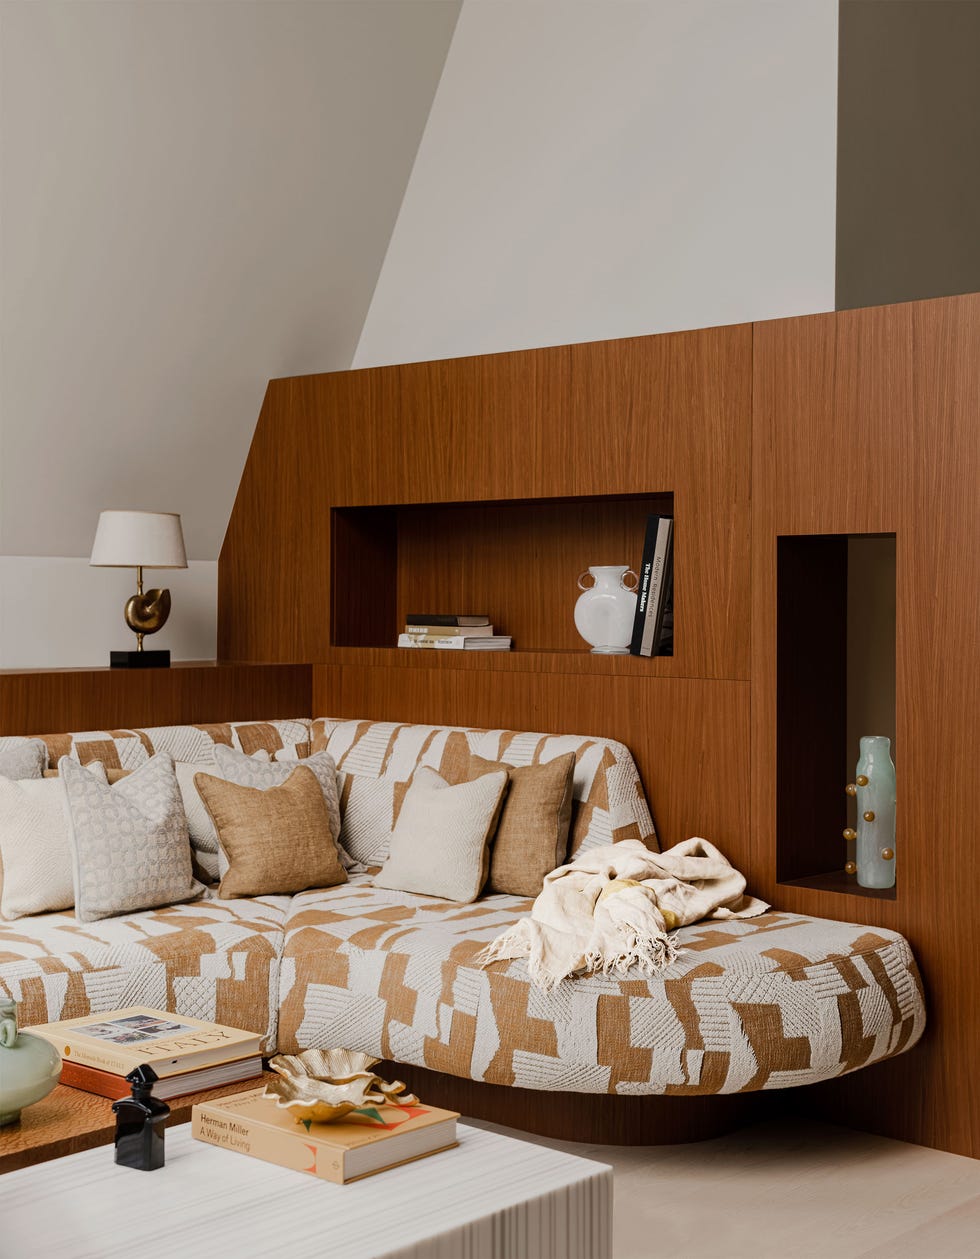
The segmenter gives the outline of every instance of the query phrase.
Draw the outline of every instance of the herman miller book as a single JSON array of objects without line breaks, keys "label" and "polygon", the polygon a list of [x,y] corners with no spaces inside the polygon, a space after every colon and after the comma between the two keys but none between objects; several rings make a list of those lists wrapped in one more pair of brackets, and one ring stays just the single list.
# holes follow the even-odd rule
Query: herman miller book
[{"label": "herman miller book", "polygon": [[456,1145],[456,1113],[419,1104],[402,1106],[384,1104],[361,1107],[334,1123],[299,1121],[260,1089],[194,1105],[192,1113],[192,1135],[199,1140],[339,1184],[363,1177]]}]

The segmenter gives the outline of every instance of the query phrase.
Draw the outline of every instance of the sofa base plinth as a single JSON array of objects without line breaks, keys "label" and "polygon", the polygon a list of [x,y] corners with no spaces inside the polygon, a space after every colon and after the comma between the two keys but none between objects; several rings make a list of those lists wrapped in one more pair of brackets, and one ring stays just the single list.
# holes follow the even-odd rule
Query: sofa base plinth
[{"label": "sofa base plinth", "polygon": [[465,1117],[481,1119],[555,1139],[613,1145],[664,1145],[710,1139],[771,1116],[774,1094],[766,1092],[702,1096],[629,1096],[539,1091],[467,1080],[411,1065],[387,1062],[376,1068],[383,1078],[399,1078],[426,1103],[460,1112]]}]

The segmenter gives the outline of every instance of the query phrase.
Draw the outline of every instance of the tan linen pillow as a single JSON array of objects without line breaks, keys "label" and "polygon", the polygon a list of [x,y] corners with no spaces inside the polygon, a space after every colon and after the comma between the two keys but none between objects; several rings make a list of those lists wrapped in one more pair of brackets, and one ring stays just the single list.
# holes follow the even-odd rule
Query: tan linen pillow
[{"label": "tan linen pillow", "polygon": [[245,787],[205,773],[196,773],[193,781],[215,825],[218,841],[229,864],[218,889],[221,898],[284,894],[345,883],[347,879],[331,830],[330,819],[321,786],[312,770],[299,764],[282,785],[265,788]]},{"label": "tan linen pillow", "polygon": [[465,903],[476,899],[486,881],[488,866],[488,843],[495,826],[507,784],[507,773],[488,774],[474,781],[450,786],[436,771],[421,766],[407,792],[390,839],[390,852],[383,868],[374,878],[375,885]]},{"label": "tan linen pillow", "polygon": [[575,754],[568,752],[544,763],[515,767],[471,755],[465,781],[473,781],[484,775],[504,771],[508,774],[509,786],[491,848],[488,891],[535,898],[541,892],[545,875],[564,863],[571,819]]}]

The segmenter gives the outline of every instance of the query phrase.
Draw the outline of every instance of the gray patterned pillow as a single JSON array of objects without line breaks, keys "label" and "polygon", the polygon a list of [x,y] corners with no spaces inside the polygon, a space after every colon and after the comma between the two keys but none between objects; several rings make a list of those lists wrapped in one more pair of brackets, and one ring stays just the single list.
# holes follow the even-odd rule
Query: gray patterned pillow
[{"label": "gray patterned pillow", "polygon": [[263,789],[283,785],[300,763],[314,773],[321,788],[327,809],[332,838],[337,841],[340,835],[341,823],[335,762],[328,752],[322,751],[301,760],[284,758],[280,761],[270,761],[247,755],[226,745],[215,745],[215,763],[220,777],[242,786]]},{"label": "gray patterned pillow", "polygon": [[66,790],[70,820],[69,837],[72,850],[76,916],[80,922],[90,922],[115,915],[190,900],[205,889],[193,877],[187,824],[172,756],[160,752],[111,787],[101,782],[69,756],[60,758],[59,769]]},{"label": "gray patterned pillow", "polygon": [[47,764],[47,749],[42,740],[16,736],[0,737],[0,777],[16,780],[38,779],[43,777],[43,772]]}]

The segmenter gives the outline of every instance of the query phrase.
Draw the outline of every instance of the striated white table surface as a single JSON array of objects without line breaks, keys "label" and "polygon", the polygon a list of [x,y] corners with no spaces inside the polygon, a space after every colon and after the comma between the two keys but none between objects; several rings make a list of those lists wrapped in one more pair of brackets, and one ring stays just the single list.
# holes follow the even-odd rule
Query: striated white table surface
[{"label": "striated white table surface", "polygon": [[111,1145],[0,1175],[0,1255],[38,1259],[184,1259],[289,1255],[296,1259],[611,1259],[612,1170],[606,1165],[460,1124],[459,1146],[341,1187],[192,1139],[189,1124],[166,1132],[166,1167],[150,1174],[115,1166]]}]

